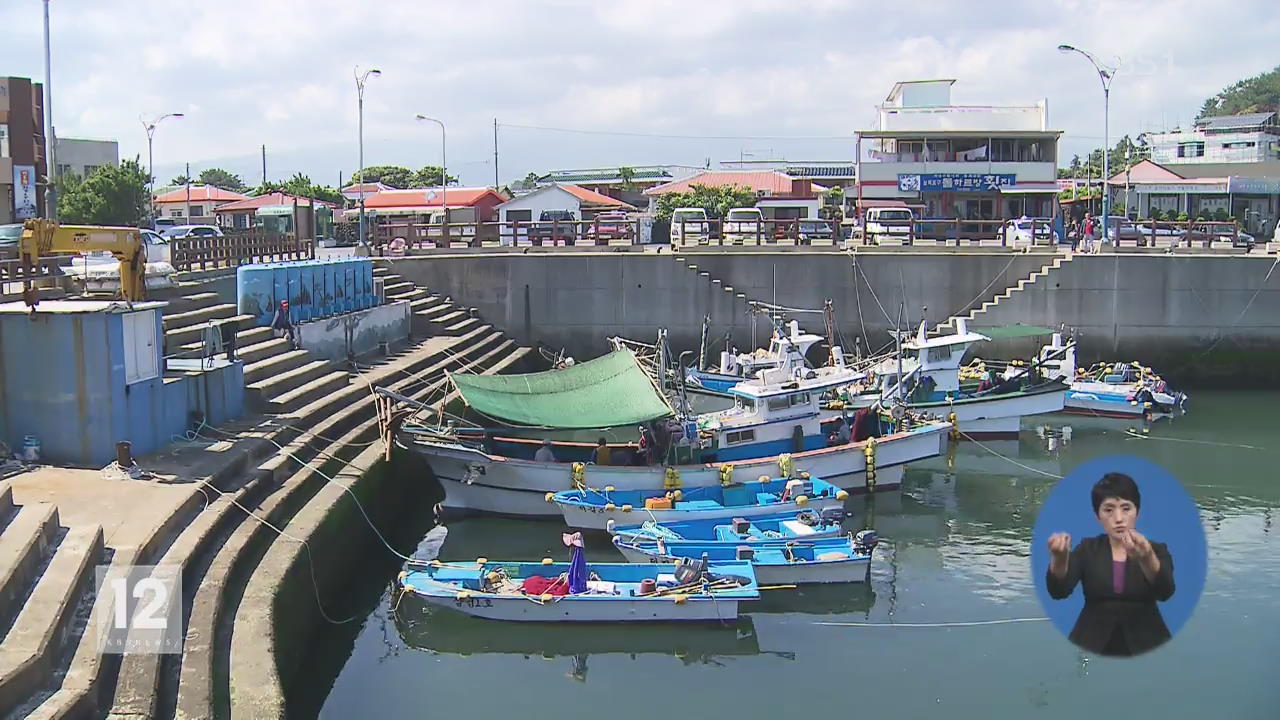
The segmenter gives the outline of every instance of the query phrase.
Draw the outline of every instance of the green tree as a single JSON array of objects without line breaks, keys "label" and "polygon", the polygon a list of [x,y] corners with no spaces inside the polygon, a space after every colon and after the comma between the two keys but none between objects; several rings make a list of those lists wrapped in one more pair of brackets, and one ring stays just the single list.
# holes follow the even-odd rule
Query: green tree
[{"label": "green tree", "polygon": [[184,186],[191,183],[193,181],[187,175],[183,174],[177,176],[170,181],[169,185],[174,186]]},{"label": "green tree", "polygon": [[622,181],[622,186],[624,190],[632,190],[635,171],[630,167],[624,166],[619,168],[619,176]]},{"label": "green tree", "polygon": [[1280,110],[1280,65],[1272,70],[1234,83],[1208,99],[1203,103],[1199,116],[1203,117]]},{"label": "green tree", "polygon": [[147,173],[137,158],[123,161],[119,166],[105,165],[98,168],[84,179],[74,175],[59,176],[59,213],[61,221],[68,224],[127,226],[139,227],[147,216],[148,206]]},{"label": "green tree", "polygon": [[660,195],[657,206],[657,218],[661,220],[669,220],[675,209],[685,207],[695,208],[700,207],[706,210],[709,217],[716,218],[723,217],[730,209],[738,207],[754,207],[757,199],[754,191],[744,186],[709,186],[694,184],[689,191]]},{"label": "green tree", "polygon": [[[430,187],[441,186],[441,177],[443,173],[443,169],[439,166],[428,165],[413,174],[412,183],[412,187]],[[449,174],[448,179],[450,185],[458,184],[458,177]]]},{"label": "green tree", "polygon": [[530,190],[535,188],[540,176],[534,172],[528,172],[524,179],[515,182],[511,186],[513,190]]},{"label": "green tree", "polygon": [[239,176],[220,168],[210,168],[201,172],[198,178],[199,183],[216,187],[233,192],[244,192],[247,188]]},{"label": "green tree", "polygon": [[[415,173],[407,168],[399,166],[373,166],[364,168],[362,181],[370,183],[380,182],[390,187],[402,189],[411,187],[415,179]],[[361,174],[357,173],[352,182],[361,183]]]}]

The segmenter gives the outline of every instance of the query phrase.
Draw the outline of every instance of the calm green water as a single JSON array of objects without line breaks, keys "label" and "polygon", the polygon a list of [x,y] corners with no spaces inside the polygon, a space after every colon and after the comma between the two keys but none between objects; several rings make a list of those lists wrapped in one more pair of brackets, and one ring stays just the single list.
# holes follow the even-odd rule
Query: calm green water
[{"label": "calm green water", "polygon": [[[442,717],[651,718],[659,716],[761,718],[780,714],[834,717],[1080,718],[1103,714],[1126,718],[1280,718],[1280,546],[1272,524],[1280,504],[1280,444],[1274,443],[1280,393],[1193,393],[1189,415],[1153,426],[1149,440],[1129,436],[1127,422],[1052,416],[1025,421],[1022,439],[983,444],[1031,469],[1025,469],[969,443],[958,448],[952,473],[943,457],[909,469],[902,493],[875,497],[873,507],[856,498],[854,525],[869,521],[889,540],[877,553],[870,586],[839,586],[803,591],[774,591],[734,627],[529,627],[480,621],[408,601],[392,614],[388,571],[357,590],[373,608],[354,637],[335,644],[346,657],[330,689],[322,679],[301,704],[324,717]],[[822,622],[935,623],[1042,617],[1029,572],[1028,545],[1037,508],[1054,481],[1041,473],[1063,475],[1085,460],[1116,452],[1140,455],[1166,466],[1184,482],[1200,507],[1209,546],[1209,576],[1198,609],[1183,631],[1158,651],[1133,659],[1086,658],[1047,622],[949,628],[835,627]],[[442,559],[564,556],[555,523],[470,520],[451,524]],[[604,538],[589,538],[591,560],[617,558]],[[1247,444],[1267,450],[1224,447],[1211,443]]]}]

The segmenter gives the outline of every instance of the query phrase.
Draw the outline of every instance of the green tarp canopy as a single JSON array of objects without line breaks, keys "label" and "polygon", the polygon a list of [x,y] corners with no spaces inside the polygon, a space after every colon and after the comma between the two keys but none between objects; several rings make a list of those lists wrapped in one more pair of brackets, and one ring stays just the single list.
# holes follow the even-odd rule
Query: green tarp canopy
[{"label": "green tarp canopy", "polygon": [[968,328],[973,332],[986,336],[993,340],[1011,339],[1052,335],[1056,331],[1045,327],[1016,324],[1012,325],[987,328]]},{"label": "green tarp canopy", "polygon": [[674,414],[673,409],[628,350],[617,350],[601,357],[562,369],[528,374],[502,375],[448,374],[468,405],[483,415],[512,425],[564,429],[593,429],[637,424]]}]

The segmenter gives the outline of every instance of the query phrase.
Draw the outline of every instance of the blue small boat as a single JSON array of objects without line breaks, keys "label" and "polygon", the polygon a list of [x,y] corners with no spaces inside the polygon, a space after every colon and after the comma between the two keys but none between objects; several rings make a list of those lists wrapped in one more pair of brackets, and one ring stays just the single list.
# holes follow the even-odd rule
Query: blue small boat
[{"label": "blue small boat", "polygon": [[485,619],[533,622],[648,622],[736,620],[739,602],[759,599],[760,592],[750,561],[706,562],[699,560],[659,564],[585,563],[584,587],[575,592],[569,590],[575,570],[571,563],[509,561],[493,563],[482,557],[473,563],[448,563],[436,561],[414,565],[399,575],[401,590],[431,604]]},{"label": "blue small boat", "polygon": [[640,525],[605,527],[610,533],[627,541],[650,541],[661,539],[670,544],[710,542],[738,544],[772,544],[814,540],[842,535],[841,523],[845,515],[843,509],[830,509],[820,512],[805,509],[797,513],[784,513],[746,518],[735,518],[727,523],[721,519],[700,519],[660,524],[648,519]]},{"label": "blue small boat", "polygon": [[628,541],[619,536],[612,538],[615,546],[630,562],[647,563],[671,562],[682,558],[707,558],[710,562],[731,561],[751,561],[757,580],[761,585],[864,582],[868,575],[873,551],[878,541],[874,531],[864,530],[853,536],[819,539],[801,543],[771,544],[760,546],[744,545],[736,546],[725,543],[667,543],[661,540],[647,541]]},{"label": "blue small boat", "polygon": [[720,520],[726,522],[734,518],[752,518],[786,513],[793,514],[807,508],[819,511],[842,507],[849,493],[825,481],[803,475],[799,478],[766,478],[760,481],[690,488],[686,490],[615,490],[611,488],[563,491],[547,494],[547,501],[557,504],[570,528],[607,530],[609,523],[631,525],[646,519],[658,523],[698,520]]}]

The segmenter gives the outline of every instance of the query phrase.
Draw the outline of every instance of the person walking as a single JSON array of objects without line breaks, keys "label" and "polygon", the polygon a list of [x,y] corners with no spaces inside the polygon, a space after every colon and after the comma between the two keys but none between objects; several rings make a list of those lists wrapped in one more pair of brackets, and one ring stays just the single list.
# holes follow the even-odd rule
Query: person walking
[{"label": "person walking", "polygon": [[1091,253],[1095,252],[1095,234],[1096,230],[1095,221],[1091,213],[1086,213],[1084,219],[1083,228],[1085,253]]}]

